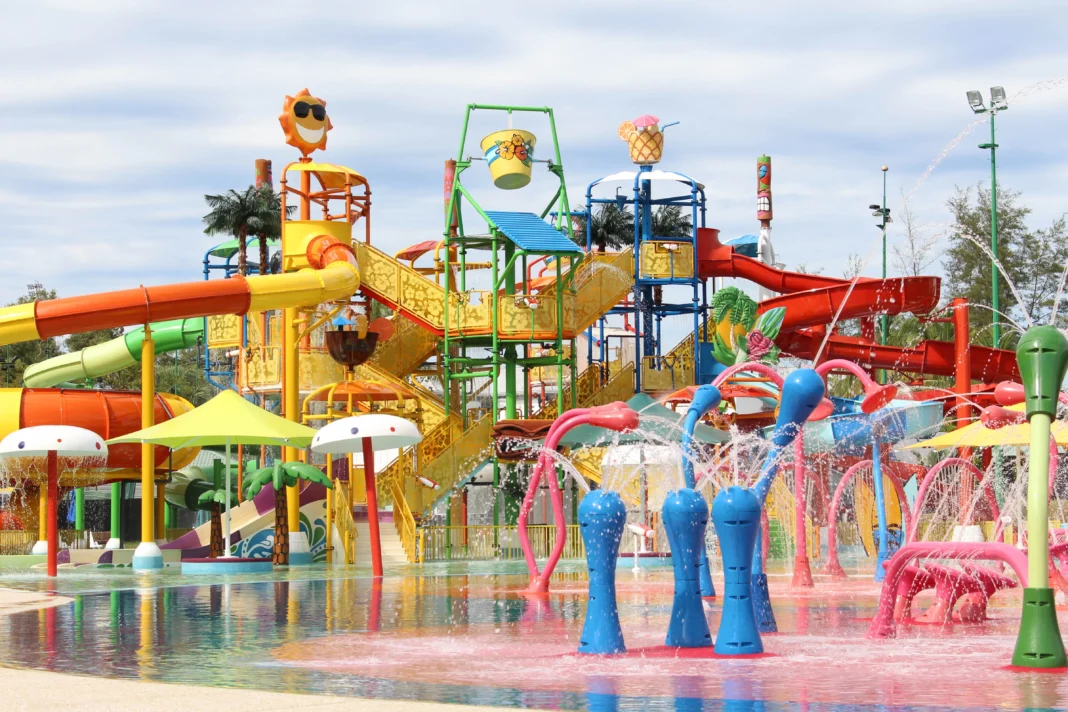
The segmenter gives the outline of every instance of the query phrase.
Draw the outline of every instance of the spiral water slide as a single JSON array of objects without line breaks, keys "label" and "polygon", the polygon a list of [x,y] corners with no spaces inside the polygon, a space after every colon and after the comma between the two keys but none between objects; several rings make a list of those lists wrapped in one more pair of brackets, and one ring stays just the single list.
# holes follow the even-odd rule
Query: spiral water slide
[{"label": "spiral water slide", "polygon": [[[776,344],[783,352],[812,361],[826,337],[827,342],[820,357],[845,359],[867,367],[951,377],[956,372],[953,342],[927,340],[910,347],[879,345],[870,340],[826,332],[827,325],[843,320],[904,313],[923,315],[931,312],[939,302],[940,280],[936,277],[900,277],[884,279],[861,278],[855,281],[779,270],[735,252],[734,247],[721,244],[715,230],[698,228],[698,268],[700,278],[741,278],[781,294],[758,304],[758,315],[778,306],[787,308]],[[1019,381],[1014,352],[972,345],[970,349],[972,376],[985,382]]]},{"label": "spiral water slide", "polygon": [[[164,345],[179,348],[190,339],[189,321],[209,316],[311,306],[352,296],[361,284],[353,249],[332,237],[322,235],[310,239],[305,249],[310,268],[279,275],[254,276],[146,287],[16,305],[0,309],[0,346],[26,341],[103,329],[178,321],[161,335]],[[20,427],[43,424],[78,424],[110,439],[140,429],[140,393],[28,388],[0,390],[0,437]],[[56,383],[73,378],[83,378],[132,363],[128,338],[141,342],[143,330],[74,354],[68,362],[56,361],[30,375],[36,383]],[[176,416],[191,406],[181,399],[165,394],[157,395],[156,422]],[[108,466],[123,469],[123,475],[134,475],[132,464],[109,461]],[[157,467],[166,456],[166,448],[158,448]],[[176,468],[189,464],[185,458]]]},{"label": "spiral water slide", "polygon": [[[63,354],[29,366],[25,370],[23,378],[25,385],[32,388],[48,388],[62,383],[95,379],[140,363],[145,332],[144,327],[140,326],[114,339],[73,352]],[[186,318],[149,324],[157,355],[195,346],[204,331],[204,318]]]}]

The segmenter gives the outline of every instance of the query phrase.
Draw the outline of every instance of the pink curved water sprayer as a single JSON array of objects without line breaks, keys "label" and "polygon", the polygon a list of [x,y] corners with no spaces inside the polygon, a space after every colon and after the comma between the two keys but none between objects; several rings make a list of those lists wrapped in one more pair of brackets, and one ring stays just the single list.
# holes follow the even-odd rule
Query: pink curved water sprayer
[{"label": "pink curved water sprayer", "polygon": [[638,414],[623,402],[615,402],[608,405],[567,411],[554,421],[546,437],[544,449],[537,462],[521,507],[517,522],[518,535],[531,578],[528,591],[534,593],[547,593],[550,578],[561,556],[566,543],[567,529],[564,516],[563,495],[555,476],[547,477],[557,537],[544,569],[539,570],[527,530],[527,523],[541,479],[546,470],[551,471],[554,465],[551,453],[555,451],[565,433],[578,425],[587,424],[621,432],[637,429],[639,421]]},{"label": "pink curved water sprayer", "polygon": [[1023,552],[1010,545],[1001,543],[945,542],[912,542],[900,548],[889,561],[880,597],[877,614],[872,621],[866,637],[870,639],[894,637],[896,633],[894,611],[898,584],[908,564],[917,558],[950,558],[969,561],[980,559],[1001,561],[1009,565],[1015,572],[1022,587],[1026,588],[1028,579],[1027,560]]},{"label": "pink curved water sprayer", "polygon": [[[837,552],[837,527],[838,511],[847,486],[861,469],[874,466],[872,460],[862,460],[847,469],[837,486],[828,513],[828,558],[823,570],[824,574],[839,580],[847,578],[845,573],[840,564]],[[903,487],[896,477],[888,477],[894,487],[902,507],[902,514],[904,527],[907,533],[911,521],[916,519],[911,515]]]}]

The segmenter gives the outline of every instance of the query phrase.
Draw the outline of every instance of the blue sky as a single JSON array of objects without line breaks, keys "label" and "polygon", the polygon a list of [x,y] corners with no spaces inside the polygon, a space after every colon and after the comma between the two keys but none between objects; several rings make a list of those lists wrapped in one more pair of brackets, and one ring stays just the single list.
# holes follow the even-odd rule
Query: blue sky
[{"label": "blue sky", "polygon": [[[1028,85],[1068,75],[1068,54],[1062,38],[1068,10],[1059,2],[920,1],[723,3],[631,2],[426,2],[334,3],[73,1],[21,3],[4,11],[5,37],[0,50],[0,204],[7,269],[0,272],[0,300],[11,301],[35,278],[67,295],[200,278],[202,253],[215,241],[202,234],[203,195],[251,183],[255,158],[271,158],[277,171],[297,154],[284,144],[277,120],[283,97],[306,86],[326,100],[334,124],[325,158],[358,169],[373,183],[374,242],[391,251],[441,234],[441,163],[455,153],[464,104],[471,102],[549,105],[555,109],[572,203],[578,204],[590,180],[630,166],[616,126],[644,112],[683,123],[668,130],[664,166],[692,174],[709,188],[709,223],[728,237],[755,231],[755,158],[769,152],[774,160],[775,242],[781,261],[841,275],[850,253],[871,254],[865,273],[878,274],[877,231],[867,206],[881,198],[881,164],[888,164],[894,214],[925,168],[972,119],[963,92],[1002,84],[1012,96]],[[1068,177],[1068,83],[1016,100],[999,119],[999,179],[1022,192],[1038,227],[1068,210],[1063,188]],[[988,155],[975,147],[987,130],[985,124],[961,142],[915,193],[911,206],[921,223],[946,221],[944,202],[954,187],[989,179]],[[539,206],[547,180],[514,194],[486,191],[488,206]],[[498,127],[488,116],[471,131],[474,139]]]}]

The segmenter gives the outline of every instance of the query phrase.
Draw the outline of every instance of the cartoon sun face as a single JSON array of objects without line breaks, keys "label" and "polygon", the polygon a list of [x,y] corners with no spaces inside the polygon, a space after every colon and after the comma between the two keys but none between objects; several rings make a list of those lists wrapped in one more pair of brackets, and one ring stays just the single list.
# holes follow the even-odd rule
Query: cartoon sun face
[{"label": "cartoon sun face", "polygon": [[285,135],[286,143],[299,149],[305,157],[316,149],[325,149],[327,141],[327,132],[333,128],[325,108],[326,102],[311,95],[306,87],[294,96],[286,96],[279,120]]}]

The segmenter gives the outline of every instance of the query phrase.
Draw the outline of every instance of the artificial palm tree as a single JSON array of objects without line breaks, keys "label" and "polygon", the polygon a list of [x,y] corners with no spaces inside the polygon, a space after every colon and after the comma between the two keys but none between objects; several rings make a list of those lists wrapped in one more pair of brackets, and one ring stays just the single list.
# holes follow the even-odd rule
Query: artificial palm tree
[{"label": "artificial palm tree", "polygon": [[[273,186],[264,185],[257,189],[257,198],[259,202],[259,212],[250,222],[250,226],[258,237],[259,245],[259,271],[260,275],[270,273],[268,241],[280,238],[282,221],[281,212],[281,194],[274,191]],[[287,217],[294,211],[295,206],[289,205],[286,209]]]},{"label": "artificial palm tree", "polygon": [[260,245],[260,263],[259,270],[262,275],[267,272],[269,260],[267,240],[281,236],[281,196],[270,186],[250,186],[243,191],[230,190],[223,194],[203,196],[211,211],[202,218],[206,226],[204,232],[209,235],[228,234],[236,238],[238,245],[238,274],[245,275],[247,271],[247,243],[249,235],[258,235]]},{"label": "artificial palm tree", "polygon": [[224,548],[221,514],[229,495],[231,506],[235,506],[236,502],[233,493],[229,493],[223,488],[205,490],[197,500],[198,509],[210,511],[211,523],[209,553],[209,558],[217,558],[222,556]]},{"label": "artificial palm tree", "polygon": [[237,267],[239,275],[245,275],[247,270],[247,235],[252,234],[262,221],[263,203],[255,186],[251,186],[240,192],[232,189],[221,195],[205,195],[204,198],[210,209],[209,213],[202,218],[206,226],[204,232],[209,235],[230,234],[238,240],[238,263]]},{"label": "artificial palm tree", "polygon": [[273,559],[274,565],[289,565],[289,535],[287,513],[287,487],[295,486],[301,480],[319,483],[328,488],[333,488],[332,482],[321,470],[309,464],[298,462],[277,462],[272,466],[259,469],[246,476],[244,486],[246,499],[255,497],[265,485],[271,484],[275,494],[275,521]]}]

